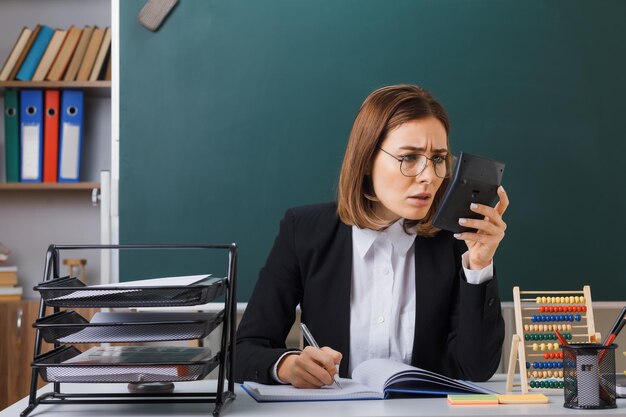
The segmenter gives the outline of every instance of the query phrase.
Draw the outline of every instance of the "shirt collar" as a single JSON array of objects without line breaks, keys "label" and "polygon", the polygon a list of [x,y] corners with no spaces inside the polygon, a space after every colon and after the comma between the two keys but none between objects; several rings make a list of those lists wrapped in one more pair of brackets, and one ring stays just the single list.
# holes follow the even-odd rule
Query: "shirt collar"
[{"label": "shirt collar", "polygon": [[405,257],[408,251],[413,244],[415,237],[415,232],[409,229],[409,233],[404,232],[403,225],[404,219],[400,219],[384,230],[380,231],[369,229],[362,229],[352,225],[352,236],[355,247],[360,257],[364,258],[376,240],[384,239],[388,239],[399,256]]}]

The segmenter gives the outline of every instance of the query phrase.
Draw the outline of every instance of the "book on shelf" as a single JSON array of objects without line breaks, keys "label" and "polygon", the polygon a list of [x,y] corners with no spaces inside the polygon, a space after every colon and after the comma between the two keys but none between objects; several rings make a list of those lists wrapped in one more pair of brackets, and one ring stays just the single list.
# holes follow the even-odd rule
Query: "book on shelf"
[{"label": "book on shelf", "polygon": [[18,275],[17,277],[18,270],[17,266],[0,266],[0,287],[11,286],[16,286],[18,283]]},{"label": "book on shelf", "polygon": [[39,33],[42,29],[42,25],[36,25],[34,29],[32,30],[30,35],[16,62],[7,79],[7,81],[12,81],[16,79],[17,74],[21,67],[33,44],[37,38]]},{"label": "book on shelf", "polygon": [[70,61],[82,34],[82,30],[74,26],[70,26],[67,31],[67,34],[63,43],[46,77],[46,80],[51,81],[61,81],[69,65]]},{"label": "book on shelf", "polygon": [[94,30],[96,26],[86,26],[82,31],[79,41],[75,49],[63,78],[64,81],[74,81],[78,72],[86,51],[88,45]]},{"label": "book on shelf", "polygon": [[106,57],[109,52],[111,44],[111,27],[106,27],[102,42],[99,49],[92,69],[89,77],[89,81],[97,81],[101,72],[102,72],[102,68],[105,62]]},{"label": "book on shelf", "polygon": [[106,71],[104,76],[104,80],[109,81],[111,81],[111,73],[112,69],[111,67],[112,65],[111,52],[109,51],[106,68]]},{"label": "book on shelf", "polygon": [[5,62],[5,63],[0,71],[0,81],[8,81],[11,73],[17,62],[19,57],[27,43],[32,32],[32,30],[26,27],[23,27],[18,38]]},{"label": "book on shelf", "polygon": [[62,45],[67,34],[67,30],[56,29],[53,34],[43,55],[40,60],[38,65],[32,77],[31,81],[44,81]]},{"label": "book on shelf", "polygon": [[34,41],[15,78],[20,81],[31,81],[39,63],[46,50],[49,43],[53,36],[55,31],[51,28],[45,25],[41,25],[41,28],[38,33],[37,37]]},{"label": "book on shelf", "polygon": [[351,379],[343,378],[338,379],[342,388],[332,385],[323,387],[319,389],[306,389],[296,388],[290,385],[267,385],[246,381],[242,384],[242,388],[258,402],[309,401],[404,398],[426,396],[445,396],[451,394],[493,394],[492,391],[469,382],[454,379],[426,370],[388,359],[370,359],[358,365],[354,370]]},{"label": "book on shelf", "polygon": [[95,27],[88,44],[82,61],[76,77],[76,81],[88,81],[100,47],[106,30],[102,28]]},{"label": "book on shelf", "polygon": [[19,286],[0,286],[0,301],[18,301],[22,299],[23,289]]}]

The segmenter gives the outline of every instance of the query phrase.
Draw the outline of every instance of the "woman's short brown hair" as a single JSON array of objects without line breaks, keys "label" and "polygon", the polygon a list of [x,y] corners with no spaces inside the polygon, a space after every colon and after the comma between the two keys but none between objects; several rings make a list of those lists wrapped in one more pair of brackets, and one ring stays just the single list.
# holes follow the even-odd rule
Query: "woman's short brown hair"
[{"label": "woman's short brown hair", "polygon": [[[447,113],[441,104],[429,93],[421,87],[412,85],[394,85],[381,88],[371,93],[363,103],[355,119],[349,138],[340,173],[338,192],[338,215],[345,224],[377,230],[386,228],[389,224],[377,216],[374,210],[377,199],[375,197],[370,176],[371,169],[375,154],[388,133],[402,124],[412,120],[435,117],[443,124],[447,135],[449,131],[449,123]],[[424,219],[405,222],[405,229],[414,227],[419,236],[432,236],[439,231],[432,223],[432,219],[450,179],[445,179],[434,197],[432,207]]]}]

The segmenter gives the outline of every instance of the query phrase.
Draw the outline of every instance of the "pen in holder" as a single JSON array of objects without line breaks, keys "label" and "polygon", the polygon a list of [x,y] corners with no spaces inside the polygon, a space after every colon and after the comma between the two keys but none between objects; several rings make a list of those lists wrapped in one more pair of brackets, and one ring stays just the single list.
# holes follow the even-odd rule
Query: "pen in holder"
[{"label": "pen in holder", "polygon": [[606,346],[600,344],[583,343],[563,345],[564,393],[564,407],[582,409],[599,409],[616,408],[615,356],[617,345],[613,344]]}]

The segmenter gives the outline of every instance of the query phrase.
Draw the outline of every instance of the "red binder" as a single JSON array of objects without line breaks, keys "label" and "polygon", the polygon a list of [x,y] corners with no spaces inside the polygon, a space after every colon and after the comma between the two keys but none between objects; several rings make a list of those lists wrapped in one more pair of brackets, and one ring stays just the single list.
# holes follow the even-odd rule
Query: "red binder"
[{"label": "red binder", "polygon": [[58,90],[46,90],[44,100],[45,115],[44,118],[44,147],[43,170],[43,182],[57,182],[58,178],[58,155],[59,133],[59,121],[60,95]]}]

